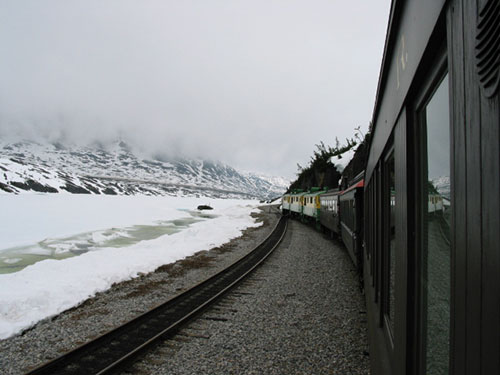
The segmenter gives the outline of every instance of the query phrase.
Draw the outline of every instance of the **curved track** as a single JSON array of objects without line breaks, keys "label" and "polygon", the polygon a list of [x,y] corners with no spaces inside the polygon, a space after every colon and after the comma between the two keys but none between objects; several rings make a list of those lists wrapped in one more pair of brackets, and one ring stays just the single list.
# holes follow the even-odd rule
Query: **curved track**
[{"label": "curved track", "polygon": [[136,355],[160,339],[173,335],[181,325],[217,299],[247,275],[269,256],[282,239],[286,231],[287,225],[286,217],[282,217],[279,221],[271,234],[259,245],[247,255],[229,267],[203,282],[119,327],[35,369],[27,374],[107,374],[119,369]]}]

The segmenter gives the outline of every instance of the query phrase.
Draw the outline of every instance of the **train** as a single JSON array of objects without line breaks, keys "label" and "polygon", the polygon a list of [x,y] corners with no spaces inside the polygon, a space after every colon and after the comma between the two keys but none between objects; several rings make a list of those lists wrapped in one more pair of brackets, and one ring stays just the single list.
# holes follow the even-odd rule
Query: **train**
[{"label": "train", "polygon": [[[318,230],[328,233],[332,236],[338,236],[345,246],[352,261],[358,272],[362,274],[362,261],[364,242],[364,232],[363,228],[364,222],[364,171],[349,182],[348,186],[342,190],[338,188],[333,189],[314,187],[306,191],[298,189],[283,195],[281,199],[281,210],[283,215],[296,218],[305,223],[312,223]],[[449,200],[438,192],[428,195],[427,212],[435,214],[449,212]],[[394,222],[396,201],[394,191],[390,198],[390,214]]]},{"label": "train", "polygon": [[307,191],[295,190],[290,193],[283,195],[281,203],[282,214],[296,218],[306,223],[311,223],[319,230],[338,236],[343,242],[353,263],[360,273],[362,264],[361,259],[362,255],[363,237],[363,191],[364,181],[360,173],[351,183],[349,187],[343,190],[313,187]]},{"label": "train", "polygon": [[292,192],[283,197],[282,208],[284,212],[336,233],[342,238],[351,258],[361,274],[366,302],[370,351],[371,373],[387,375],[500,374],[500,42],[500,0],[392,0],[382,63],[370,129],[371,135],[366,166],[358,181],[352,181],[347,189]]}]

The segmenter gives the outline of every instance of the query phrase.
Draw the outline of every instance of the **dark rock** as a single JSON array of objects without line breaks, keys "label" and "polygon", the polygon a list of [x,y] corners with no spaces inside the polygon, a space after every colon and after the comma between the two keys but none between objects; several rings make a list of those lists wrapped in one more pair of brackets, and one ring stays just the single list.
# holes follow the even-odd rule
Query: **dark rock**
[{"label": "dark rock", "polygon": [[199,210],[212,210],[213,208],[208,205],[200,205],[196,208]]},{"label": "dark rock", "polygon": [[112,189],[108,187],[109,188],[106,188],[103,192],[104,194],[109,195],[117,195],[117,193]]},{"label": "dark rock", "polygon": [[18,188],[25,190],[31,190],[39,192],[58,193],[58,190],[52,187],[47,185],[43,185],[40,183],[31,179],[28,179],[25,183],[19,182],[13,181],[15,182],[10,182],[10,184]]},{"label": "dark rock", "polygon": [[71,193],[76,194],[91,194],[90,191],[82,187],[69,182],[67,182],[66,185],[60,187],[63,189]]},{"label": "dark rock", "polygon": [[17,190],[11,187],[10,186],[0,182],[0,189],[1,189],[9,193],[16,193],[17,191]]},{"label": "dark rock", "polygon": [[93,186],[88,184],[84,184],[85,188],[89,190],[95,194],[100,194],[100,192],[97,188]]},{"label": "dark rock", "polygon": [[26,165],[27,164],[22,161],[18,159],[14,158],[10,158],[11,161],[22,165]]}]

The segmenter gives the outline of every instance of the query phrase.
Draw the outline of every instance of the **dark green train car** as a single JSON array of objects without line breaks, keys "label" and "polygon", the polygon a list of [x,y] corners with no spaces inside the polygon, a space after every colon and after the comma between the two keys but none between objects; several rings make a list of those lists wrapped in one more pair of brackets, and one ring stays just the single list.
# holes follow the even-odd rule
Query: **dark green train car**
[{"label": "dark green train car", "polygon": [[499,92],[500,71],[500,0],[393,0],[372,123],[372,137],[365,177],[365,216],[364,279],[369,324],[372,373],[386,375],[423,374],[487,375],[500,373],[500,128]]}]

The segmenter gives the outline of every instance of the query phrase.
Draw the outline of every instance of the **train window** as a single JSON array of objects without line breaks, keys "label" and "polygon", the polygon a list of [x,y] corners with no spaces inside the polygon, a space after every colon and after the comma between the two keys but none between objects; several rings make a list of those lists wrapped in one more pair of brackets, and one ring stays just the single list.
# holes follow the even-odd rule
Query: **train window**
[{"label": "train window", "polygon": [[[422,110],[419,114],[421,125],[421,149],[424,156],[422,160],[420,193],[421,197],[420,251],[419,260],[420,265],[419,276],[420,314],[419,330],[420,334],[420,361],[422,374],[449,374],[450,310],[450,273],[451,268],[450,259],[451,255],[450,238],[451,215],[450,182],[450,134],[448,76],[445,75]],[[438,197],[448,204],[441,205],[434,204]]]}]

